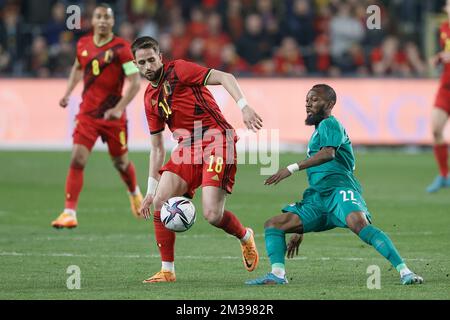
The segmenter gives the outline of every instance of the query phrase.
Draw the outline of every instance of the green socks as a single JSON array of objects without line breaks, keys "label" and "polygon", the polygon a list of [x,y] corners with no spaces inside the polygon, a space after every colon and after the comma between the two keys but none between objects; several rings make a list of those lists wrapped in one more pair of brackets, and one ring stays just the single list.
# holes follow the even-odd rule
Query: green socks
[{"label": "green socks", "polygon": [[371,245],[397,269],[397,266],[401,268],[404,262],[391,240],[384,232],[377,228],[369,224],[360,231],[359,236],[364,242]]},{"label": "green socks", "polygon": [[[395,267],[400,274],[410,272],[391,240],[383,231],[369,224],[360,231],[359,236],[363,241],[372,246]],[[285,238],[285,232],[275,228],[267,228],[265,231],[265,241],[267,253],[273,270],[278,277],[284,275],[285,263],[285,255],[287,248]]]},{"label": "green socks", "polygon": [[265,240],[266,248],[270,261],[271,265],[276,264],[277,267],[284,267],[285,261],[285,255],[287,248],[285,240],[285,232],[281,230],[274,228],[266,228],[265,231]]}]

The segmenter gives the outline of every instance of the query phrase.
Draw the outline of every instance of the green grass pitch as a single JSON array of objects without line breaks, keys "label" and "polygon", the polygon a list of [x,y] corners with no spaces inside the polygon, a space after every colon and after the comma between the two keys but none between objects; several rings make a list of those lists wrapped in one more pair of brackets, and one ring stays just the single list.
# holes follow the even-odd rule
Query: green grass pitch
[{"label": "green grass pitch", "polygon": [[[283,205],[297,200],[306,186],[306,174],[301,172],[273,187],[264,186],[259,165],[241,165],[238,170],[234,193],[227,201],[227,208],[236,213],[244,224],[254,228],[261,257],[259,268],[253,273],[246,272],[243,266],[238,241],[208,224],[201,216],[200,191],[194,200],[199,214],[196,224],[188,232],[178,235],[176,243],[176,260],[177,282],[168,284],[143,284],[141,281],[160,269],[160,262],[154,239],[152,222],[135,220],[130,212],[125,188],[105,152],[94,151],[85,172],[85,181],[78,209],[79,228],[71,230],[53,230],[49,224],[62,210],[65,178],[70,156],[70,152],[0,152],[0,299],[275,299],[450,299],[450,188],[429,196],[423,190],[437,173],[431,153],[414,154],[379,152],[357,153],[357,175],[363,186],[365,199],[374,218],[374,224],[390,235],[409,267],[424,277],[426,283],[421,286],[401,286],[397,272],[373,249],[362,242],[348,230],[336,229],[322,233],[306,234],[298,257],[287,261],[289,286],[247,287],[242,282],[261,275],[269,270],[269,261],[266,257],[263,234],[263,221],[278,213]],[[148,154],[132,152],[129,157],[136,163],[141,188],[145,190],[148,166]],[[81,273],[81,290],[67,290],[67,268],[72,265],[80,266]],[[381,289],[368,290],[367,285],[367,267],[376,264],[381,268]],[[280,165],[286,165],[301,158],[305,155],[281,154]]]}]

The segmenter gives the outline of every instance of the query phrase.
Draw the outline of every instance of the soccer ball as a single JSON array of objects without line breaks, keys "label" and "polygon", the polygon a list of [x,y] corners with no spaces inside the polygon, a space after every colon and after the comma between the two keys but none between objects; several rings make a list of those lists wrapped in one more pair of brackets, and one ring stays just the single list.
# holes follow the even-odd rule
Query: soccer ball
[{"label": "soccer ball", "polygon": [[164,203],[161,209],[160,216],[162,222],[166,228],[172,231],[177,232],[183,232],[191,228],[194,223],[196,219],[195,207],[192,202],[188,199],[184,197],[172,197]]}]

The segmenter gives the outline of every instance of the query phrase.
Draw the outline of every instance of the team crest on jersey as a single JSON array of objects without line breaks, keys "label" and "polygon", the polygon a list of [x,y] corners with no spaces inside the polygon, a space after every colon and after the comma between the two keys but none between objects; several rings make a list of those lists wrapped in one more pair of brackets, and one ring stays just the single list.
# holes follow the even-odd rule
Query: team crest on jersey
[{"label": "team crest on jersey", "polygon": [[88,56],[88,53],[86,49],[82,51],[81,56],[84,57]]},{"label": "team crest on jersey", "polygon": [[110,63],[112,60],[114,56],[114,54],[113,50],[109,49],[105,52],[104,58],[104,62],[106,63]]},{"label": "team crest on jersey", "polygon": [[166,97],[171,95],[172,94],[172,90],[168,81],[167,79],[166,82],[165,80],[163,84],[164,92]]}]

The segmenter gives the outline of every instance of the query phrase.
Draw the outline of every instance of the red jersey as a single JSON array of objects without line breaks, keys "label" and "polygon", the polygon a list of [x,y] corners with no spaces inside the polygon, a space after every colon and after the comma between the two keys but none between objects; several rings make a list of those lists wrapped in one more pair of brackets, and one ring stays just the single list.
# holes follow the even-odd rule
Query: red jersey
[{"label": "red jersey", "polygon": [[[193,142],[197,139],[202,137],[205,132],[209,129],[214,129],[235,141],[237,137],[233,127],[226,121],[210,91],[205,86],[207,80],[212,70],[193,63],[182,60],[175,60],[163,65],[163,71],[157,84],[151,83],[147,87],[144,98],[146,116],[149,128],[151,134],[155,134],[164,130],[166,123],[178,141],[185,140]],[[204,141],[203,145],[209,143],[209,141]]]},{"label": "red jersey", "polygon": [[[440,28],[440,42],[442,49],[446,52],[450,52],[450,26],[448,21],[447,21],[443,23],[442,24]],[[450,63],[445,63],[443,72],[441,76],[441,85],[445,83],[445,84],[449,84],[450,82]]]},{"label": "red jersey", "polygon": [[[94,42],[93,35],[88,35],[81,38],[77,44],[77,59],[81,66],[84,72],[84,87],[82,95],[82,101],[79,114],[87,115],[94,118],[103,118],[104,112],[109,109],[114,107],[121,98],[122,90],[125,77],[124,64],[134,61],[130,47],[127,41],[121,38],[114,36],[112,40],[100,47],[96,46]],[[121,118],[125,120],[125,112]]]}]

